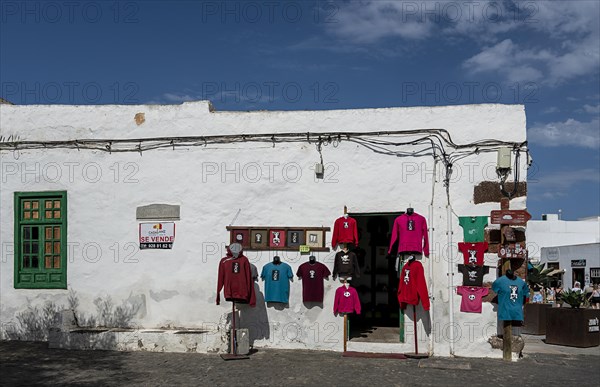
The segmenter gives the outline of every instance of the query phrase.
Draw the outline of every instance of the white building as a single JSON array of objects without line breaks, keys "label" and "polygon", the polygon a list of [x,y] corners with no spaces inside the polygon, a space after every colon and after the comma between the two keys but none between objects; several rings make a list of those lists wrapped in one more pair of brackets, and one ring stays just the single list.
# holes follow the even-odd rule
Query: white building
[{"label": "white building", "polygon": [[591,284],[600,284],[600,243],[590,243],[586,244],[545,247],[541,248],[541,263],[546,263],[547,266],[559,270],[565,270],[558,278],[560,281],[559,285],[566,289],[571,289],[576,281],[580,282],[581,286],[587,286]]},{"label": "white building", "polygon": [[[501,350],[492,350],[486,339],[496,332],[496,315],[490,303],[484,303],[482,314],[460,312],[455,287],[463,283],[456,266],[461,261],[455,244],[463,239],[457,216],[486,216],[500,205],[496,202],[475,204],[473,188],[483,181],[496,181],[496,151],[500,145],[525,150],[526,120],[523,105],[483,105],[316,111],[214,112],[206,101],[178,105],[100,106],[22,106],[0,105],[1,207],[1,330],[4,338],[26,338],[34,324],[47,324],[56,310],[73,308],[81,325],[126,326],[151,329],[200,328],[209,331],[188,351],[226,351],[225,328],[232,309],[229,303],[215,305],[217,266],[230,239],[226,226],[332,227],[346,205],[351,215],[364,220],[382,214],[389,220],[410,206],[427,218],[432,253],[422,260],[433,308],[427,313],[418,307],[419,350],[438,356],[501,356]],[[288,306],[274,307],[258,302],[256,309],[241,304],[239,328],[249,327],[254,347],[264,347],[342,350],[343,319],[332,314],[333,295],[340,283],[331,279],[325,283],[324,305],[309,308],[301,301],[301,283],[295,278]],[[176,233],[172,249],[139,250],[139,207],[153,204],[174,205],[166,216],[176,223]],[[348,351],[414,352],[412,313],[406,313],[404,342],[348,342]],[[274,251],[248,251],[246,255],[259,270],[273,258]],[[278,253],[295,271],[308,256],[288,251]],[[315,179],[314,166],[320,160],[319,143],[325,168],[324,179]],[[313,253],[331,269],[335,251]],[[525,196],[511,200],[511,209],[525,209]],[[498,257],[488,253],[485,262],[494,267]],[[362,230],[361,247],[368,249],[367,231]],[[483,281],[495,280],[493,268]],[[145,350],[166,350],[158,345]],[[166,219],[157,212],[155,221]],[[453,172],[445,182],[450,164]]]},{"label": "white building", "polygon": [[558,214],[544,214],[541,220],[529,220],[526,231],[528,252],[531,260],[536,261],[540,261],[542,248],[547,247],[575,245],[594,243],[600,242],[600,217],[593,217],[572,221],[560,220]]},{"label": "white building", "polygon": [[544,214],[541,220],[529,220],[526,232],[529,257],[534,262],[546,263],[546,267],[551,267],[564,272],[553,275],[556,280],[556,284],[570,289],[577,280],[584,286],[594,282],[600,283],[600,265],[599,261],[600,251],[600,217],[591,217],[573,221],[560,220],[558,214]]}]

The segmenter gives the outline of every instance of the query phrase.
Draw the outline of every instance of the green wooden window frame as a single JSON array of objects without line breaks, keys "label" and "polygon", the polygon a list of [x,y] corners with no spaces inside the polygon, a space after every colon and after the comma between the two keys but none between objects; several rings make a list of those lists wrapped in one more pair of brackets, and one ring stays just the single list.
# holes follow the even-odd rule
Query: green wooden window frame
[{"label": "green wooden window frame", "polygon": [[67,289],[67,191],[45,191],[43,192],[14,192],[14,233],[15,237],[14,274],[14,287],[24,289]]}]

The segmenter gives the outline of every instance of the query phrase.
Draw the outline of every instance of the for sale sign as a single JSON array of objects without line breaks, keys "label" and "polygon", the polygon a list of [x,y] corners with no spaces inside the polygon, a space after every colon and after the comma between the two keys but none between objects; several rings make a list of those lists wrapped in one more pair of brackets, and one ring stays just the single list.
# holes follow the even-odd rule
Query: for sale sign
[{"label": "for sale sign", "polygon": [[139,223],[139,237],[140,249],[172,249],[175,236],[175,222],[157,222],[155,223]]}]

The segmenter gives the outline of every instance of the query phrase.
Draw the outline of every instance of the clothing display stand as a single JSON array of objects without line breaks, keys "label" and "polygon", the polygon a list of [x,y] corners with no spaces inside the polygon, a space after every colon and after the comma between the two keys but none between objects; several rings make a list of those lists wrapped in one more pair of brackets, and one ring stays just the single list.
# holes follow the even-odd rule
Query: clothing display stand
[{"label": "clothing display stand", "polygon": [[[400,304],[399,307],[399,342],[404,344],[405,340],[405,329],[404,325],[405,321],[405,315],[404,308],[403,310]],[[404,265],[405,261],[404,262],[404,257],[405,256],[400,253],[398,253],[398,262],[399,260],[398,267],[395,269],[398,270],[398,277],[400,277],[401,269]]]},{"label": "clothing display stand", "polygon": [[[344,319],[344,323],[343,334],[344,337],[343,342],[343,352],[347,352],[347,344],[349,331],[348,326],[348,315],[349,314],[345,313],[343,315]],[[349,285],[346,279],[344,279],[343,284],[347,289]]]},{"label": "clothing display stand", "polygon": [[[418,359],[427,358],[430,356],[425,353],[419,353],[418,348],[418,337],[417,324],[416,305],[413,304],[413,324],[414,340],[414,344],[415,352],[403,353],[408,358],[413,358]],[[408,252],[410,255],[407,264],[414,262],[416,258],[416,254],[420,254],[417,252]],[[406,212],[410,214],[413,213],[413,209],[409,207]],[[401,339],[403,339],[403,335],[404,333],[403,328],[403,324],[401,327]],[[404,262],[402,258],[402,266],[404,266]],[[402,303],[400,306],[402,307]]]},{"label": "clothing display stand", "polygon": [[[512,361],[512,343],[513,339],[512,334],[512,321],[503,321],[503,361]],[[501,274],[506,275],[507,270],[511,269],[511,264],[510,259],[501,259]],[[510,227],[510,225],[504,224],[500,224],[501,233],[501,245],[503,245],[508,241],[505,241],[505,228]],[[501,205],[501,210],[508,210],[510,203],[510,198],[502,198],[500,203]]]},{"label": "clothing display stand", "polygon": [[344,313],[344,330],[343,335],[344,333],[343,348],[343,352],[345,352],[347,351],[347,347],[348,329],[348,318],[347,313]]},{"label": "clothing display stand", "polygon": [[411,358],[418,359],[428,358],[429,356],[428,354],[420,353],[419,354],[418,347],[417,322],[416,315],[416,307],[417,306],[413,305],[413,316],[414,336],[415,352],[413,353],[404,353],[404,354],[407,358]]},{"label": "clothing display stand", "polygon": [[245,355],[241,355],[237,354],[237,339],[236,335],[235,312],[235,300],[232,303],[232,325],[230,337],[230,353],[226,354],[222,354],[220,355],[222,359],[227,361],[230,360],[234,360],[249,359],[249,356]]}]

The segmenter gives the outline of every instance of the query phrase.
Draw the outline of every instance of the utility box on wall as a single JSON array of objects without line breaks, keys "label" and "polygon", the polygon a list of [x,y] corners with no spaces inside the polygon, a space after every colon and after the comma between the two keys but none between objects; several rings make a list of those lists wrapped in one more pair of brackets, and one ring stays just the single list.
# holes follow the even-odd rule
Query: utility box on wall
[{"label": "utility box on wall", "polygon": [[503,147],[498,149],[497,158],[497,168],[500,169],[511,169],[511,152],[512,152],[511,148],[507,147]]}]

